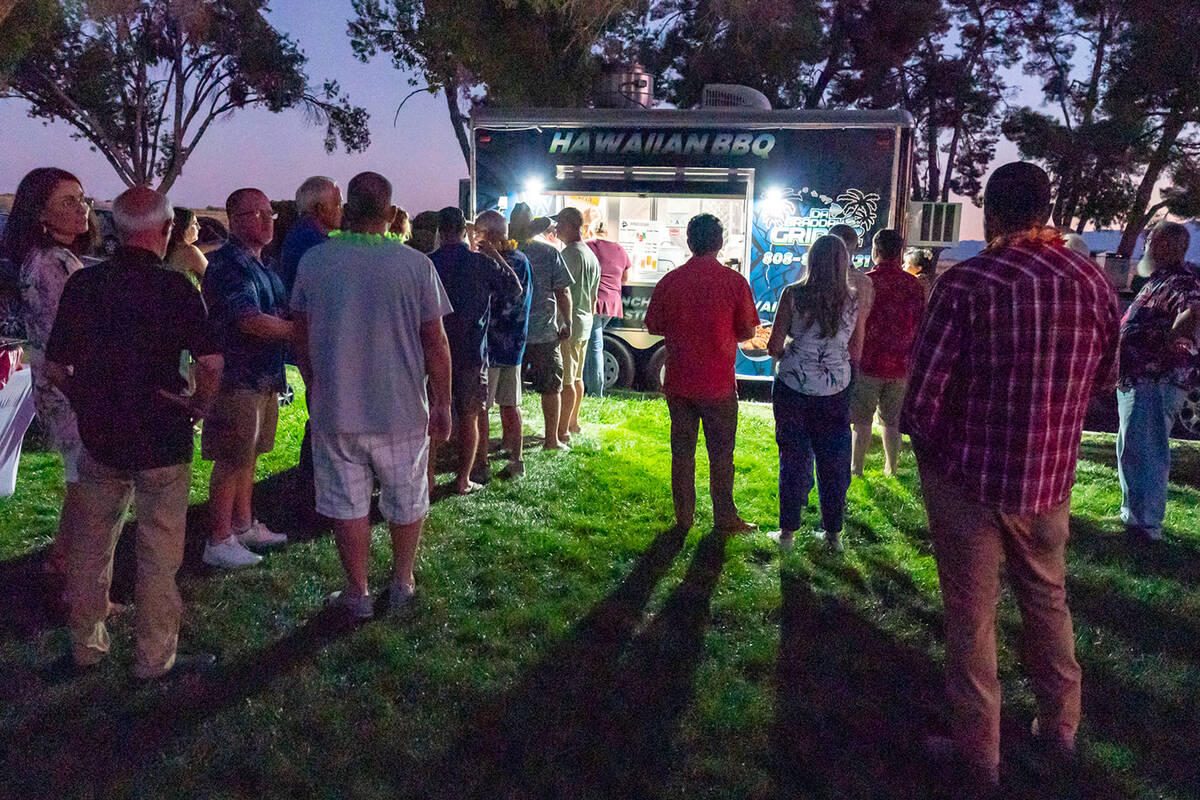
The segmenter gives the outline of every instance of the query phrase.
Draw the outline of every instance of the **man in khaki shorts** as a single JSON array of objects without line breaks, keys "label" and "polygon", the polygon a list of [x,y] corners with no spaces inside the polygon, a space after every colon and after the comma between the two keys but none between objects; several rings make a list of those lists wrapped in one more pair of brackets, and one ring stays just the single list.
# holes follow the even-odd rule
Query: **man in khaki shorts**
[{"label": "man in khaki shorts", "polygon": [[231,568],[258,564],[262,558],[247,548],[282,544],[287,536],[273,532],[252,516],[251,502],[257,457],[274,449],[278,410],[278,395],[285,387],[284,363],[285,343],[293,337],[294,324],[286,319],[286,299],[282,282],[261,260],[262,249],[274,238],[274,214],[267,196],[257,189],[247,188],[234,191],[226,201],[231,233],[228,243],[211,255],[201,288],[210,320],[220,340],[225,364],[221,388],[203,427],[202,458],[213,461],[209,508],[211,532],[202,559],[211,566]]},{"label": "man in khaki shorts", "polygon": [[577,208],[567,207],[553,218],[556,223],[556,237],[565,244],[562,255],[571,277],[571,336],[561,344],[563,365],[563,385],[558,435],[561,442],[570,442],[571,434],[580,432],[578,416],[584,392],[582,374],[599,289],[600,265],[594,253],[582,241],[583,216]]},{"label": "man in khaki shorts", "polygon": [[507,222],[499,212],[488,210],[478,215],[475,221],[476,232],[481,242],[491,246],[506,262],[519,278],[523,290],[517,297],[492,296],[488,333],[488,366],[487,409],[479,417],[480,439],[473,480],[482,483],[488,479],[487,453],[490,437],[490,408],[499,404],[503,443],[509,463],[502,472],[502,478],[516,477],[524,473],[523,452],[523,423],[520,410],[521,396],[521,365],[526,345],[531,297],[531,278],[529,261],[524,254],[509,245]]},{"label": "man in khaki shorts", "polygon": [[877,408],[882,425],[886,475],[895,475],[901,440],[899,421],[906,391],[910,356],[924,310],[924,292],[918,279],[903,270],[904,239],[898,230],[883,229],[873,237],[872,257],[875,267],[865,274],[872,286],[873,303],[863,328],[864,332],[862,357],[851,387],[850,413],[854,436],[852,443],[852,472],[861,478],[872,435],[872,421]]},{"label": "man in khaki shorts", "polygon": [[570,338],[571,298],[570,294],[571,276],[559,251],[539,236],[550,228],[551,222],[547,217],[533,218],[529,206],[519,202],[513,209],[510,220],[509,230],[519,249],[528,258],[531,275],[531,298],[524,358],[531,386],[541,397],[544,426],[543,448],[552,452],[570,449],[558,437],[563,381],[563,367],[560,343]]}]

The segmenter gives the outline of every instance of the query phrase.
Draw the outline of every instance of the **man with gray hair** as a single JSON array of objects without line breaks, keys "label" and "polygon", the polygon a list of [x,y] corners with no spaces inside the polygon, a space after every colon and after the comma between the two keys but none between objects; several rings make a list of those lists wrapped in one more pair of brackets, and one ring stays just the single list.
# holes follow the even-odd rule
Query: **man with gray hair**
[{"label": "man with gray hair", "polygon": [[1191,239],[1187,228],[1182,224],[1164,221],[1151,228],[1148,236],[1146,260],[1150,276],[1129,307],[1121,323],[1118,389],[1119,430],[1116,444],[1119,480],[1122,492],[1121,518],[1131,545],[1161,540],[1170,465],[1170,432],[1189,390],[1200,386],[1200,364],[1197,359],[1196,324],[1200,308],[1200,278],[1183,263]]},{"label": "man with gray hair", "polygon": [[308,249],[325,241],[330,232],[342,226],[342,195],[337,183],[331,179],[323,176],[314,176],[305,180],[296,191],[295,200],[299,217],[286,236],[281,250],[278,270],[286,295],[290,296],[294,283],[299,262]]},{"label": "man with gray hair", "polygon": [[[78,670],[98,664],[111,647],[106,622],[114,549],[132,498],[137,508],[136,649],[133,672],[140,679],[154,679],[176,669],[211,665],[212,655],[176,656],[182,602],[174,578],[182,560],[193,451],[193,421],[203,416],[219,384],[223,360],[207,322],[202,301],[185,276],[162,266],[174,219],[167,197],[146,187],[135,187],[118,196],[112,210],[121,245],[110,261],[76,273],[67,281],[47,348],[47,374],[72,402],[84,447],[80,469],[81,523],[72,547],[68,577],[69,623],[73,661]],[[197,383],[191,393],[179,367],[195,359]]]},{"label": "man with gray hair", "polygon": [[[290,298],[300,260],[309,249],[324,242],[331,232],[341,227],[343,214],[342,195],[337,183],[328,177],[312,176],[305,180],[296,191],[295,198],[299,217],[286,236],[281,249],[277,271],[283,284],[285,296]],[[306,422],[297,466],[296,505],[303,520],[310,524],[320,524],[313,518],[315,498],[310,424]]]},{"label": "man with gray hair", "polygon": [[507,220],[496,210],[485,210],[477,216],[475,222],[477,235],[483,244],[491,247],[517,275],[521,285],[521,292],[518,296],[492,295],[490,307],[490,319],[487,330],[488,356],[487,408],[479,417],[480,440],[472,480],[486,482],[488,472],[487,455],[490,437],[489,411],[493,405],[499,405],[503,443],[509,463],[502,472],[502,477],[517,477],[524,474],[523,453],[523,423],[520,410],[522,382],[521,367],[525,351],[531,302],[531,270],[529,261],[523,253],[510,245]]}]

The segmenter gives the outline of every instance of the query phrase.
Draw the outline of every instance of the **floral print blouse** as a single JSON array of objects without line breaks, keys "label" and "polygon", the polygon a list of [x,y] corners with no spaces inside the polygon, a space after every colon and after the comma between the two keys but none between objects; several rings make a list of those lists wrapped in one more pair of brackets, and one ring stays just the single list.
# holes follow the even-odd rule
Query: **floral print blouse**
[{"label": "floral print blouse", "polygon": [[75,415],[66,397],[48,381],[44,371],[45,349],[56,315],[61,294],[68,277],[83,266],[79,259],[67,249],[60,247],[33,249],[22,265],[20,272],[22,311],[30,363],[33,371],[33,395],[37,415],[51,446],[60,451],[66,451],[78,447],[80,442]]},{"label": "floral print blouse", "polygon": [[[782,380],[787,387],[802,394],[820,396],[834,395],[846,389],[851,379],[849,344],[858,317],[858,299],[856,293],[850,292],[835,337],[822,338],[819,325],[810,322],[797,307],[793,309],[790,338],[779,361],[776,379]],[[794,295],[790,290],[787,294],[789,301],[794,301]]]}]

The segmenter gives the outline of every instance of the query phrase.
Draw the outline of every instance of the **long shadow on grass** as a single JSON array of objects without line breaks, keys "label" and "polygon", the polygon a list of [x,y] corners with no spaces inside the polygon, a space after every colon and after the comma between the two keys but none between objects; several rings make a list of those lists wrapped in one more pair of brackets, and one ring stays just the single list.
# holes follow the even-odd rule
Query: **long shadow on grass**
[{"label": "long shadow on grass", "polygon": [[[898,640],[896,636],[878,626],[846,599],[816,592],[804,576],[786,567],[781,574],[781,640],[777,672],[778,716],[774,731],[774,770],[780,797],[939,800],[957,800],[963,796],[953,771],[933,766],[920,750],[923,737],[945,713],[941,669],[924,649]],[[1087,764],[1072,773],[1048,771],[1039,766],[1030,749],[1027,720],[1018,720],[1006,712],[1002,719],[1006,797],[1035,798],[1116,798],[1124,795],[1100,769]],[[920,592],[897,581],[892,587],[893,592],[917,594],[899,605],[923,606]],[[1085,684],[1085,692],[1098,687]]]},{"label": "long shadow on grass", "polygon": [[724,561],[725,536],[714,532],[702,537],[682,582],[671,593],[659,615],[631,641],[652,590],[666,572],[682,545],[681,532],[667,531],[656,538],[625,581],[581,621],[518,685],[466,727],[469,732],[443,755],[413,774],[400,778],[405,785],[420,784],[419,796],[433,798],[537,797],[542,798],[639,798],[657,795],[676,723],[688,704],[709,614],[710,600]]},{"label": "long shadow on grass", "polygon": [[10,731],[10,741],[22,743],[5,752],[4,767],[18,796],[30,798],[87,796],[110,797],[136,784],[139,771],[154,763],[162,752],[212,716],[269,689],[336,639],[355,628],[342,612],[327,607],[301,627],[245,659],[225,665],[212,675],[182,677],[143,689],[99,686],[83,697],[73,698],[70,707],[60,707],[25,721],[24,728]]},{"label": "long shadow on grass", "polygon": [[[0,606],[4,611],[0,616],[0,637],[31,638],[48,629],[65,624],[65,610],[60,599],[62,581],[44,574],[44,567],[47,550],[43,548],[0,563]],[[268,476],[255,485],[253,499],[254,514],[273,530],[287,533],[291,542],[308,540],[321,535],[328,530],[321,519],[305,507],[308,496],[300,470],[294,468]],[[203,546],[209,530],[207,503],[198,503],[188,507],[185,534],[184,558],[177,576],[182,579],[210,574],[211,569],[202,562]],[[111,595],[118,602],[129,603],[133,601],[136,572],[134,520],[130,518],[118,540],[114,561]]]}]

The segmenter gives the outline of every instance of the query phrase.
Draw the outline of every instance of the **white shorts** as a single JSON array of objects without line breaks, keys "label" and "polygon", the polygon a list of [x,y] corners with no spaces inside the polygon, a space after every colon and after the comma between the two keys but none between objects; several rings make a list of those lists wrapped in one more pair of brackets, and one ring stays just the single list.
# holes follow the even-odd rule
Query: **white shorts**
[{"label": "white shorts", "polygon": [[390,524],[405,525],[424,519],[429,509],[428,474],[429,439],[427,434],[355,433],[329,434],[313,429],[313,453],[317,511],[324,516],[340,520],[358,519],[369,515],[371,495],[375,479],[380,483],[380,512]]},{"label": "white shorts", "polygon": [[77,439],[64,447],[61,452],[64,468],[64,481],[68,483],[77,483],[80,479],[80,474],[79,470],[83,452],[83,446],[81,441]]},{"label": "white shorts", "polygon": [[522,397],[521,370],[520,366],[506,366],[502,367],[490,367],[488,373],[488,389],[487,408],[490,409],[494,405],[498,404],[502,407],[515,407],[520,405]]}]

